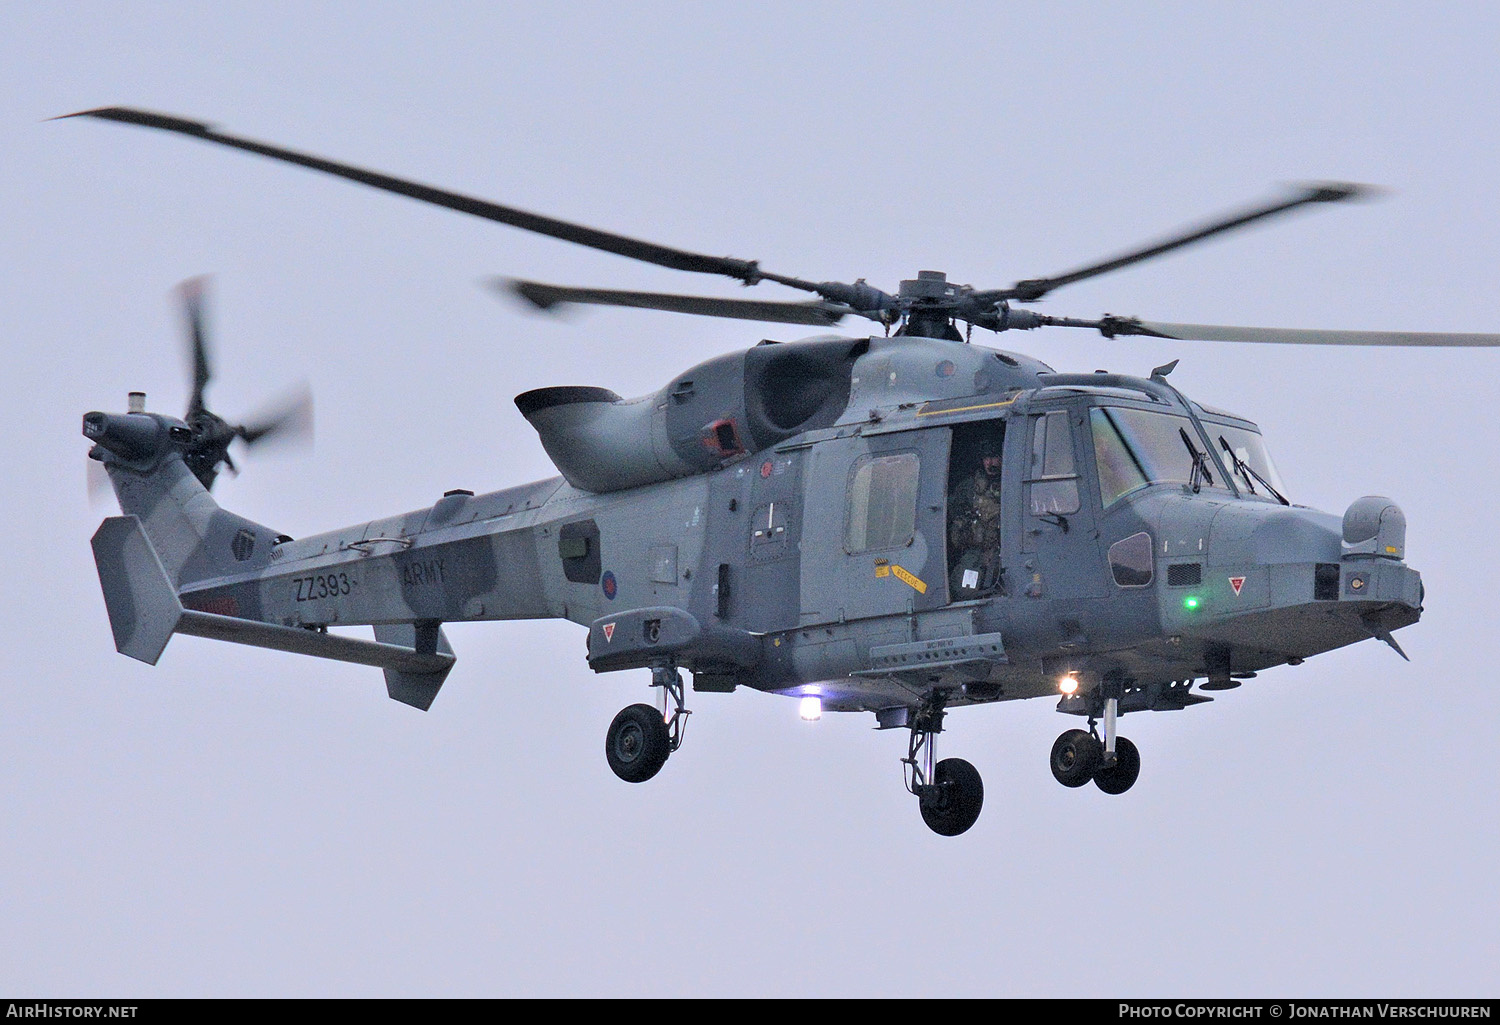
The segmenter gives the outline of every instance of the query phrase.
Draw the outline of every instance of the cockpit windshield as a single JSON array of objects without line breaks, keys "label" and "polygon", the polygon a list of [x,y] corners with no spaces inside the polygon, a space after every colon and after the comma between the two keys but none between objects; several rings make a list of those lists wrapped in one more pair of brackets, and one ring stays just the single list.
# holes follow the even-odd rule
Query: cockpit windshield
[{"label": "cockpit windshield", "polygon": [[[1152,482],[1195,482],[1206,488],[1227,489],[1216,463],[1202,452],[1202,441],[1188,416],[1124,407],[1096,407],[1089,411],[1103,507],[1108,507],[1119,498]],[[1207,422],[1203,423],[1221,462],[1228,466],[1241,492],[1277,498],[1284,489],[1259,434],[1244,428]]]},{"label": "cockpit windshield", "polygon": [[1237,485],[1248,493],[1280,499],[1285,504],[1285,487],[1269,455],[1262,438],[1258,433],[1243,428],[1204,421],[1204,427],[1219,450],[1221,457],[1235,475]]}]

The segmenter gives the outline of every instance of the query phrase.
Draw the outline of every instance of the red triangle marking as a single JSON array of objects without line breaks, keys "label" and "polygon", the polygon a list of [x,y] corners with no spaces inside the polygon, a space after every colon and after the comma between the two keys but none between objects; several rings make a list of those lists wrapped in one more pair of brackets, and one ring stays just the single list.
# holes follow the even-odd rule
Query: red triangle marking
[{"label": "red triangle marking", "polygon": [[602,630],[606,639],[606,642],[612,642],[612,637],[615,630],[616,623],[612,622],[603,625]]},{"label": "red triangle marking", "polygon": [[1230,577],[1229,581],[1237,597],[1240,594],[1246,578],[1242,576],[1237,577]]}]

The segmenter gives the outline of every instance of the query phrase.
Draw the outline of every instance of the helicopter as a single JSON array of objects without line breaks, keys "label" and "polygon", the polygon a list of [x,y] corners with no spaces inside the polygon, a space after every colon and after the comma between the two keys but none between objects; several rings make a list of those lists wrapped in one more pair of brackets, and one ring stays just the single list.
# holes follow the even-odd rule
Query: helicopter
[{"label": "helicopter", "polygon": [[[152,665],[178,633],[380,667],[391,699],[428,710],[456,662],[443,623],[557,617],[586,627],[586,661],[594,671],[648,670],[656,699],[623,708],[605,731],[606,762],[624,782],[651,780],[682,745],[689,714],[684,669],[694,692],[760,691],[797,698],[806,719],[828,712],[870,712],[878,730],[908,730],[902,780],[933,832],[958,836],[975,824],[985,802],[982,776],[970,762],[935,751],[950,710],[1042,696],[1084,722],[1056,737],[1048,761],[1058,783],[1122,795],[1138,780],[1142,758],[1118,724],[1128,712],[1185,710],[1273,668],[1372,638],[1406,657],[1393,633],[1420,620],[1425,588],[1406,560],[1406,517],[1391,498],[1366,495],[1336,515],[1292,503],[1255,422],[1189,398],[1168,381],[1176,361],[1140,375],[1058,372],[1033,356],[972,344],[972,333],[1080,327],[1112,337],[1329,345],[1500,346],[1500,335],[1241,327],[1046,315],[1026,308],[1057,289],[1310,205],[1358,200],[1368,186],[1317,182],[1068,273],[982,290],[925,269],[890,294],[865,282],[818,282],[770,272],[753,260],[711,256],[642,241],[233,135],[202,122],[133,108],[109,107],[69,114],[158,129],[280,160],[510,226],[675,270],[781,285],[817,297],[801,301],[736,299],[495,280],[493,286],[541,310],[610,305],[820,328],[863,318],[880,333],[770,341],[706,360],[635,400],[591,384],[539,387],[514,399],[561,475],[485,494],[453,489],[428,507],[298,539],[220,508],[209,493],[230,444],[284,432],[298,411],[235,427],[207,410],[201,289],[186,296],[196,378],[186,418],[151,412],[134,392],[126,413],[88,412],[82,430],[112,483],[122,514],[103,522],[91,541],[117,650]],[[374,641],[334,631],[373,626]]]}]

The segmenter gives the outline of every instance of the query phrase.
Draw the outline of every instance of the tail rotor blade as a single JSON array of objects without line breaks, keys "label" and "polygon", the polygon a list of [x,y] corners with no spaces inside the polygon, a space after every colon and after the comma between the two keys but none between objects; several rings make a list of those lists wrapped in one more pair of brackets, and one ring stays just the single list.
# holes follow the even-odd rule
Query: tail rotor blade
[{"label": "tail rotor blade", "polygon": [[238,427],[234,433],[249,445],[270,442],[285,444],[310,444],[313,436],[313,402],[310,390],[305,384],[294,392],[274,403]]},{"label": "tail rotor blade", "polygon": [[90,458],[86,460],[86,491],[90,507],[96,507],[103,503],[112,486],[107,473],[102,463],[97,460]]},{"label": "tail rotor blade", "polygon": [[205,310],[208,277],[202,276],[183,281],[177,288],[185,313],[193,375],[193,387],[186,419],[193,420],[205,410],[204,393],[212,375],[208,350]]}]

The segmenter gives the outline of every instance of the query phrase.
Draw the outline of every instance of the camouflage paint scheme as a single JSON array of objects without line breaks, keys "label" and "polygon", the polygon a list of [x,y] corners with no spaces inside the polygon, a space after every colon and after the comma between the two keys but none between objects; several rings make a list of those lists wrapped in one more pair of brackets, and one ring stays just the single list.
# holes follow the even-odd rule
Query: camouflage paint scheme
[{"label": "camouflage paint scheme", "polygon": [[[1189,404],[1160,378],[1057,374],[1029,357],[934,338],[872,338],[767,345],[705,362],[649,397],[628,403],[600,388],[540,389],[517,399],[564,475],[487,494],[450,493],[430,507],[295,541],[219,508],[172,447],[173,418],[154,414],[93,414],[94,457],[105,462],[125,516],[106,521],[94,543],[119,650],[153,663],[173,629],[385,666],[391,696],[425,709],[452,663],[439,623],[559,617],[588,627],[588,660],[598,672],[659,665],[691,669],[696,690],[757,689],[822,698],[824,709],[875,711],[880,727],[898,727],[936,688],[949,706],[1058,694],[1058,676],[1073,672],[1083,687],[1059,708],[1085,714],[1101,680],[1121,685],[1120,711],[1176,709],[1210,699],[1191,690],[1195,679],[1233,687],[1237,678],[1375,636],[1418,621],[1421,578],[1404,564],[1404,519],[1388,499],[1361,499],[1341,518],[1238,489],[1206,434],[1200,436],[1216,488],[1156,482],[1101,508],[1089,416],[1094,405],[1167,411],[1254,432],[1248,422]],[[950,603],[946,533],[950,450],[955,426],[998,420],[1005,422],[1001,501],[1002,593]],[[896,547],[848,552],[850,480],[871,459],[912,455],[919,470],[915,517]],[[1067,424],[1080,507],[1067,515],[1039,512],[1029,495],[1034,424],[1049,412]],[[1144,532],[1150,542],[1147,584],[1116,582],[1109,559],[1110,546]],[[326,628],[374,624],[379,643],[349,641],[336,652]],[[175,598],[148,584],[153,554]],[[1198,574],[1193,585],[1168,583],[1177,565]]]}]

